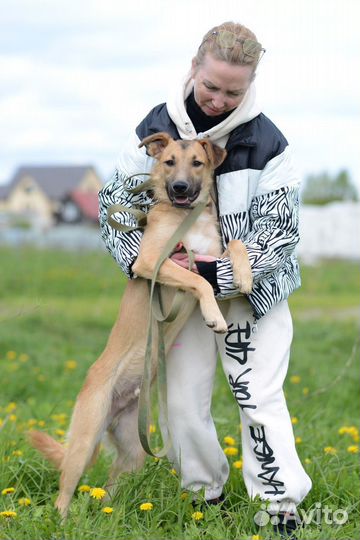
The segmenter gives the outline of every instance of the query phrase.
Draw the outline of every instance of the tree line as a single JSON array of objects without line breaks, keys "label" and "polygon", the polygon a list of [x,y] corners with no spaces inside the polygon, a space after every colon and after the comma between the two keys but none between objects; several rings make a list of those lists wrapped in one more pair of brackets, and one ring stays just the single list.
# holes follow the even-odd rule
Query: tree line
[{"label": "tree line", "polygon": [[357,189],[351,178],[349,173],[345,168],[337,174],[333,176],[326,172],[308,175],[305,180],[301,198],[303,204],[320,205],[324,205],[332,202],[341,201],[359,201],[359,194]]}]

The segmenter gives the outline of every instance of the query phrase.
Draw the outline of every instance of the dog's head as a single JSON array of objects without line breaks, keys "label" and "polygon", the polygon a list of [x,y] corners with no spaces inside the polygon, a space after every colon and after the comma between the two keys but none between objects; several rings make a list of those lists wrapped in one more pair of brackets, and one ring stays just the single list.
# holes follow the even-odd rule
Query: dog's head
[{"label": "dog's head", "polygon": [[198,202],[207,201],[213,180],[213,170],[222,163],[226,156],[226,151],[208,140],[198,140],[186,141],[173,139],[167,133],[159,132],[143,139],[139,147],[145,146],[148,154],[157,160],[152,172],[152,180],[155,196],[158,202],[170,201],[173,206],[184,208],[194,207]]}]

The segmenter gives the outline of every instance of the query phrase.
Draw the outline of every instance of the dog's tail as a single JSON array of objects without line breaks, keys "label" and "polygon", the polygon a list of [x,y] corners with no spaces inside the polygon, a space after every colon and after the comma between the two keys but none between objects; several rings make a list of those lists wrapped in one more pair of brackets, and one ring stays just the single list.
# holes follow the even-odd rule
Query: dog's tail
[{"label": "dog's tail", "polygon": [[29,440],[31,445],[35,448],[41,453],[51,462],[60,470],[65,453],[65,449],[64,445],[60,443],[53,438],[51,436],[44,432],[34,430],[28,433]]}]

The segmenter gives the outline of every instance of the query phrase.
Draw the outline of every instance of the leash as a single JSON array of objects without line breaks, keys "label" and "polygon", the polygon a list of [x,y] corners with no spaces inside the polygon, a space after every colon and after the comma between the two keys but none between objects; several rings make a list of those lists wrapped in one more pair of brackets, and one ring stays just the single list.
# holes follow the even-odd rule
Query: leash
[{"label": "leash", "polygon": [[[161,287],[156,280],[161,266],[197,219],[206,207],[207,203],[202,202],[189,212],[172,236],[166,243],[155,266],[152,276],[148,281],[150,298],[149,305],[149,319],[144,364],[144,371],[139,395],[138,432],[143,449],[150,455],[159,458],[164,457],[168,452],[171,446],[171,439],[168,427],[167,389],[166,374],[166,361],[164,331],[164,324],[175,320],[180,310],[184,295],[183,291],[177,291],[168,312],[164,313],[161,297]],[[157,324],[158,342],[158,367],[157,386],[159,410],[159,416],[164,419],[163,436],[163,449],[156,451],[151,449],[149,438],[149,432],[151,408],[152,355],[153,329]],[[146,223],[146,213],[137,208],[131,208],[116,204],[110,206],[107,211],[109,225],[122,232],[145,228]],[[115,212],[126,212],[134,216],[138,225],[130,226],[119,224],[112,216]],[[151,179],[136,187],[127,189],[131,193],[139,193],[150,188]],[[189,261],[189,268],[191,270],[194,258],[192,253],[187,250]],[[128,180],[137,175],[132,175]]]}]

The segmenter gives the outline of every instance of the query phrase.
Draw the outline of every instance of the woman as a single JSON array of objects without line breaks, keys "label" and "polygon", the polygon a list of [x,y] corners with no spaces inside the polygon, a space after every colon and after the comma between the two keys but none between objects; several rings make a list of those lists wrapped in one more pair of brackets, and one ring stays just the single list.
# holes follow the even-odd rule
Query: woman
[{"label": "woman", "polygon": [[[143,138],[158,131],[167,131],[174,139],[206,138],[227,149],[227,158],[216,171],[216,186],[219,218],[224,246],[232,239],[241,239],[246,245],[253,272],[254,284],[252,293],[246,297],[239,296],[232,282],[232,268],[228,258],[197,257],[194,269],[210,281],[221,304],[229,329],[226,335],[214,335],[204,324],[199,310],[195,311],[177,339],[167,360],[169,424],[173,445],[169,458],[180,473],[183,487],[196,492],[204,487],[207,502],[220,502],[229,471],[228,462],[218,441],[210,411],[211,397],[218,351],[230,387],[239,407],[242,425],[243,469],[245,484],[250,497],[258,496],[271,503],[268,509],[283,516],[301,502],[311,488],[311,481],[303,469],[296,452],[292,427],[282,388],[287,371],[292,334],[292,323],[286,298],[300,285],[299,271],[294,249],[298,241],[298,204],[299,178],[293,167],[288,143],[276,126],[261,112],[256,103],[254,82],[256,69],[264,51],[253,33],[242,25],[228,22],[213,28],[205,35],[193,61],[190,75],[174,98],[155,107],[138,126],[120,157],[120,162],[112,180],[100,193],[100,215],[103,238],[110,252],[129,278],[134,278],[131,268],[137,255],[141,237],[140,230],[122,233],[108,227],[106,209],[112,204],[139,205],[146,211],[151,200],[147,194],[130,195],[124,191],[124,180],[135,173],[149,172],[154,161],[138,145]],[[172,257],[178,264],[187,266],[186,256],[176,254]],[[130,215],[122,214],[117,217],[121,223],[132,224]]]}]

